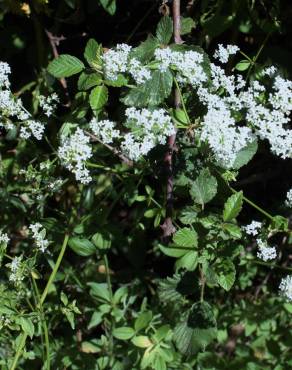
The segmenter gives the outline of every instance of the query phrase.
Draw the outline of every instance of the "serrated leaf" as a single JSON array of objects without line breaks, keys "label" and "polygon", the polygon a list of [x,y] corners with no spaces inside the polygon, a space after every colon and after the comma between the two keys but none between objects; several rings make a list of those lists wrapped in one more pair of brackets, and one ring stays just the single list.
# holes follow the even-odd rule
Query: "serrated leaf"
[{"label": "serrated leaf", "polygon": [[161,44],[167,45],[170,41],[172,37],[173,31],[173,24],[172,19],[168,16],[163,16],[159,22],[156,29],[156,36],[158,40]]},{"label": "serrated leaf", "polygon": [[196,269],[198,262],[198,252],[194,251],[189,251],[181,257],[176,261],[175,266],[176,270],[180,269],[181,268],[185,269],[188,271],[192,271]]},{"label": "serrated leaf", "polygon": [[102,63],[101,64],[101,60],[102,46],[97,43],[94,39],[89,39],[86,45],[84,53],[84,56],[89,65],[96,68],[100,67]]},{"label": "serrated leaf", "polygon": [[176,232],[173,237],[173,242],[182,247],[192,248],[196,248],[198,245],[198,237],[196,231],[185,227]]},{"label": "serrated leaf", "polygon": [[130,56],[137,59],[142,63],[146,63],[150,61],[153,57],[155,51],[159,45],[159,44],[158,40],[154,37],[153,36],[149,36],[148,38],[137,47],[132,50]]},{"label": "serrated leaf", "polygon": [[128,84],[128,80],[124,75],[120,74],[118,74],[116,79],[114,80],[105,80],[104,83],[108,86],[119,87],[126,86]]},{"label": "serrated leaf", "polygon": [[122,99],[125,105],[138,107],[153,106],[159,105],[161,103],[169,96],[172,90],[173,80],[172,74],[169,69],[162,73],[160,70],[155,70],[157,71],[152,72],[151,78],[142,85],[131,89],[129,93]]},{"label": "serrated leaf", "polygon": [[58,57],[49,63],[48,68],[48,72],[57,78],[69,77],[82,71],[85,67],[83,63],[77,58],[73,56],[67,54],[63,54]]},{"label": "serrated leaf", "polygon": [[100,2],[103,7],[110,15],[114,15],[116,11],[116,0],[100,0]]},{"label": "serrated leaf", "polygon": [[228,198],[224,205],[223,216],[223,220],[226,222],[230,221],[237,217],[240,212],[242,208],[243,200],[243,195],[242,191],[241,191],[234,194]]},{"label": "serrated leaf", "polygon": [[204,204],[212,200],[216,194],[217,192],[217,181],[215,177],[211,175],[208,169],[203,169],[200,173],[199,175],[192,185],[190,190],[190,194],[192,198],[195,202],[204,206]]},{"label": "serrated leaf", "polygon": [[233,263],[230,259],[223,259],[223,260],[216,262],[213,266],[215,272],[217,276],[217,279],[218,283],[224,290],[229,291],[233,285],[235,281],[236,272],[235,267]]},{"label": "serrated leaf", "polygon": [[92,110],[97,110],[102,108],[106,103],[108,99],[108,89],[104,86],[97,86],[91,91],[89,99]]},{"label": "serrated leaf", "polygon": [[254,141],[250,143],[245,147],[243,148],[237,153],[236,158],[232,166],[233,169],[238,169],[247,164],[253,157],[256,153],[258,148],[258,145],[257,140],[254,140]]},{"label": "serrated leaf", "polygon": [[182,17],[181,20],[181,28],[180,32],[182,36],[183,35],[190,33],[192,30],[192,29],[196,27],[196,23],[195,22],[192,18],[188,17]]},{"label": "serrated leaf", "polygon": [[123,340],[127,340],[131,338],[135,335],[135,332],[133,328],[129,327],[122,327],[118,328],[115,328],[113,331],[113,336],[118,339]]},{"label": "serrated leaf", "polygon": [[78,89],[81,90],[87,90],[95,86],[100,84],[102,80],[101,76],[97,73],[90,73],[82,72],[79,77],[78,82]]},{"label": "serrated leaf", "polygon": [[185,296],[193,293],[196,288],[195,282],[197,281],[196,276],[194,272],[185,272],[182,274],[176,274],[172,277],[167,277],[166,279],[159,281],[159,296],[161,301],[165,301],[174,302],[181,299]]},{"label": "serrated leaf", "polygon": [[217,332],[216,321],[211,307],[208,303],[203,301],[195,303],[190,310],[187,317],[184,321],[177,325],[174,331],[174,340],[177,347],[180,352],[185,355],[193,355],[201,349],[205,350],[205,348],[210,342],[216,338]]},{"label": "serrated leaf", "polygon": [[96,248],[93,243],[91,243],[88,239],[75,237],[71,237],[68,243],[70,248],[77,254],[84,257],[89,256],[95,253],[96,252]]},{"label": "serrated leaf", "polygon": [[33,337],[34,333],[34,325],[31,319],[30,318],[20,317],[19,322],[23,331],[31,338]]}]

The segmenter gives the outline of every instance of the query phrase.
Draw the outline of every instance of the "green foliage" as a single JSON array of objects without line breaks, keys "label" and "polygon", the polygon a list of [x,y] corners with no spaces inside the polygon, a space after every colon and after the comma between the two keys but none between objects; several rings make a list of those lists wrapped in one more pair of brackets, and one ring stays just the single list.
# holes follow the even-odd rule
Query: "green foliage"
[{"label": "green foliage", "polygon": [[58,78],[69,77],[73,75],[77,74],[82,71],[85,67],[83,63],[79,59],[75,57],[70,55],[64,54],[55,59],[51,62],[50,63],[48,67],[48,72],[52,74],[54,77]]},{"label": "green foliage", "polygon": [[217,192],[217,182],[215,177],[211,175],[209,169],[203,169],[200,173],[196,180],[193,183],[191,187],[190,192],[192,199],[197,203],[203,206],[207,203],[213,199]]}]

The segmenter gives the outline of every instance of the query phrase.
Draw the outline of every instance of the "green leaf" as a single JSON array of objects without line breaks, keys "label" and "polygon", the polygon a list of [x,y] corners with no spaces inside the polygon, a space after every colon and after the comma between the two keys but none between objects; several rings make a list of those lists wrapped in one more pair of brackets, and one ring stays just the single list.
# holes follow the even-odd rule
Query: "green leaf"
[{"label": "green leaf", "polygon": [[238,226],[234,224],[230,223],[224,223],[223,225],[222,223],[222,228],[228,232],[234,239],[240,239],[242,236],[241,228]]},{"label": "green leaf", "polygon": [[147,336],[136,336],[132,338],[131,341],[136,347],[143,348],[147,348],[151,346],[153,344]]},{"label": "green leaf", "polygon": [[97,353],[101,351],[100,347],[99,347],[95,344],[91,342],[85,341],[81,343],[81,352],[86,353]]},{"label": "green leaf", "polygon": [[87,239],[75,237],[71,237],[68,243],[71,249],[77,254],[81,256],[89,256],[95,253],[96,252],[96,248],[93,243],[92,243]]},{"label": "green leaf", "polygon": [[172,37],[173,31],[173,24],[172,19],[168,16],[163,16],[159,22],[157,26],[156,32],[156,36],[158,40],[161,44],[167,45],[170,41]]},{"label": "green leaf", "polygon": [[176,274],[172,277],[167,277],[166,279],[159,281],[159,297],[161,301],[166,302],[176,302],[182,299],[187,295],[192,294],[196,288],[196,275],[192,272],[187,271],[182,274]]},{"label": "green leaf", "polygon": [[189,251],[185,248],[184,248],[176,246],[170,245],[166,247],[160,244],[159,245],[159,249],[166,255],[170,257],[174,257],[177,258],[182,256],[186,254]]},{"label": "green leaf", "polygon": [[161,104],[170,94],[172,90],[173,78],[172,74],[169,69],[164,72],[157,70],[153,72],[151,78],[142,85],[131,89],[127,95],[121,100],[128,106],[142,107],[149,106],[155,106]]},{"label": "green leaf", "polygon": [[239,71],[243,71],[247,70],[250,66],[251,65],[249,60],[242,60],[236,64],[235,69]]},{"label": "green leaf", "polygon": [[103,313],[102,313],[98,311],[97,311],[95,312],[94,312],[91,318],[87,328],[89,329],[87,330],[89,330],[94,327],[99,325],[102,321]]},{"label": "green leaf", "polygon": [[124,75],[120,74],[118,74],[116,79],[114,80],[105,80],[104,83],[109,86],[118,87],[126,86],[128,84],[128,80]]},{"label": "green leaf", "polygon": [[192,18],[188,17],[181,17],[181,32],[180,30],[181,35],[184,35],[189,33],[193,30],[192,29],[196,27],[196,23],[195,22]]},{"label": "green leaf", "polygon": [[91,289],[90,290],[90,295],[97,297],[107,302],[110,302],[110,294],[106,283],[100,283],[90,282],[86,284],[89,285]]},{"label": "green leaf", "polygon": [[34,333],[34,325],[31,319],[30,318],[20,317],[19,320],[20,325],[23,331],[31,338],[33,337]]},{"label": "green leaf", "polygon": [[143,64],[148,62],[153,58],[155,50],[156,50],[159,45],[158,41],[155,37],[151,36],[147,36],[149,37],[137,47],[132,50],[130,56],[139,60]]},{"label": "green leaf", "polygon": [[153,316],[151,311],[147,311],[139,314],[139,315],[135,321],[134,327],[137,332],[147,327],[148,325],[151,321]]},{"label": "green leaf", "polygon": [[233,285],[235,281],[236,273],[235,267],[233,263],[230,259],[224,259],[217,262],[213,265],[214,270],[217,276],[217,280],[219,284],[224,290],[229,291]]},{"label": "green leaf", "polygon": [[116,0],[100,0],[100,2],[103,7],[110,15],[114,15],[116,11]]},{"label": "green leaf", "polygon": [[92,241],[97,248],[101,250],[105,250],[110,248],[111,246],[111,235],[107,232],[104,231],[103,233],[95,233],[92,237]]},{"label": "green leaf", "polygon": [[107,87],[103,86],[97,86],[91,91],[89,99],[92,110],[97,110],[102,108],[106,103],[108,99],[108,91]]},{"label": "green leaf", "polygon": [[240,150],[237,154],[236,158],[232,166],[233,169],[238,169],[247,164],[253,157],[256,153],[258,148],[258,145],[257,140],[254,140],[254,141],[250,143],[245,147]]},{"label": "green leaf", "polygon": [[89,39],[89,40],[86,45],[84,53],[84,56],[89,65],[93,67],[98,69],[101,68],[102,63],[101,58],[102,50],[102,46],[97,43],[94,39]]},{"label": "green leaf", "polygon": [[176,345],[178,349],[182,354],[190,356],[196,354],[199,350],[204,349],[210,342],[216,338],[217,334],[217,330],[216,321],[211,307],[208,303],[203,301],[204,302],[197,302],[192,306],[186,319],[182,322],[177,325],[174,331],[174,340]]},{"label": "green leaf", "polygon": [[198,237],[196,231],[185,227],[176,232],[173,237],[173,242],[182,247],[192,248],[196,248],[198,245]]},{"label": "green leaf", "polygon": [[240,212],[242,208],[243,200],[243,195],[242,191],[241,191],[234,194],[228,198],[224,205],[223,216],[223,220],[226,222],[230,221],[237,217]]},{"label": "green leaf", "polygon": [[196,269],[198,262],[198,252],[194,251],[189,251],[176,261],[175,266],[176,270],[180,269],[181,268],[185,269],[189,271],[192,271]]},{"label": "green leaf", "polygon": [[217,181],[215,177],[210,174],[209,169],[203,169],[200,173],[199,175],[192,185],[190,190],[190,194],[192,198],[195,202],[204,206],[204,204],[208,202],[213,199],[217,192]]},{"label": "green leaf", "polygon": [[57,78],[69,77],[82,71],[85,67],[83,63],[77,58],[73,56],[66,54],[64,54],[51,61],[47,69],[50,74]]},{"label": "green leaf", "polygon": [[135,335],[135,332],[133,328],[129,327],[118,327],[120,328],[115,328],[112,333],[115,338],[122,340],[127,340],[131,338]]},{"label": "green leaf", "polygon": [[97,73],[90,73],[82,72],[79,77],[78,82],[78,89],[81,90],[87,90],[95,86],[100,84],[102,80],[101,75],[100,75]]}]

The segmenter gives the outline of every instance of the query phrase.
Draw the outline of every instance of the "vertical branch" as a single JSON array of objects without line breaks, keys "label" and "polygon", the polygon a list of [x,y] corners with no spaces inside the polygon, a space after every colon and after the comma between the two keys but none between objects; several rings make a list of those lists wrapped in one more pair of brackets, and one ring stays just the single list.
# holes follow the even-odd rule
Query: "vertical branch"
[{"label": "vertical branch", "polygon": [[[167,239],[174,233],[175,229],[173,225],[172,219],[173,211],[173,155],[176,150],[176,133],[169,137],[168,142],[168,150],[166,154],[164,159],[167,169],[167,174],[166,197],[166,218],[162,226],[163,232],[163,238]],[[180,0],[173,0],[173,6],[172,10],[173,14],[173,20],[174,40],[176,44],[180,44],[183,42],[181,38],[181,29]],[[180,94],[177,88],[174,91],[174,107],[179,108],[181,104]]]}]

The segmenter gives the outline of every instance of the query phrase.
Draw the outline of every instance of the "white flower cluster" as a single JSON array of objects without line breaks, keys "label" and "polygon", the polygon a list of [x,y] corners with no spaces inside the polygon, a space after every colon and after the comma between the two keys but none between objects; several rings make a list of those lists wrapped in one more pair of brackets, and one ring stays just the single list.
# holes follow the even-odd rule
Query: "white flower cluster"
[{"label": "white flower cluster", "polygon": [[32,120],[31,119],[26,121],[26,125],[24,127],[24,125],[20,127],[20,137],[23,139],[27,139],[33,136],[38,140],[40,140],[42,139],[45,128],[44,124],[38,121]]},{"label": "white flower cluster", "polygon": [[286,197],[285,204],[287,207],[292,208],[292,189],[290,189],[287,193]]},{"label": "white flower cluster", "polygon": [[214,54],[214,58],[218,59],[221,63],[227,63],[229,59],[229,56],[232,55],[236,54],[240,49],[235,45],[228,45],[225,47],[221,44],[219,44],[217,49]]},{"label": "white flower cluster", "polygon": [[17,126],[12,122],[11,118],[16,118],[21,121],[20,132],[20,138],[27,139],[33,136],[38,140],[41,140],[45,129],[44,124],[40,122],[31,119],[31,115],[26,111],[22,104],[21,99],[14,97],[10,90],[10,84],[8,76],[11,72],[9,65],[6,63],[0,62],[0,126],[4,127],[9,130]]},{"label": "white flower cluster", "polygon": [[133,78],[138,85],[142,84],[151,78],[150,70],[143,66],[139,60],[135,58],[130,58],[130,52],[132,48],[126,44],[118,44],[115,48],[110,50],[104,54],[103,58],[104,68],[105,75],[107,79],[114,81],[118,78],[118,73],[129,73]]},{"label": "white flower cluster", "polygon": [[10,239],[9,238],[7,234],[8,233],[2,233],[4,232],[0,231],[0,244],[2,244],[2,243],[7,245],[8,244]]},{"label": "white flower cluster", "polygon": [[9,77],[8,77],[11,72],[10,65],[5,62],[0,62],[0,88],[4,87],[5,88],[9,88],[10,86],[10,84]]},{"label": "white flower cluster", "polygon": [[132,58],[129,62],[129,72],[137,84],[139,85],[144,83],[151,78],[151,75],[150,70],[143,66],[140,61],[139,62],[136,58]]},{"label": "white flower cluster", "polygon": [[142,156],[148,154],[148,152],[158,144],[165,144],[168,137],[175,133],[175,128],[170,117],[164,109],[156,109],[152,110],[146,109],[137,109],[132,107],[127,109],[125,113],[127,118],[125,126],[131,129],[131,132],[124,135],[121,147],[124,153],[132,160],[137,160]]},{"label": "white flower cluster", "polygon": [[59,101],[59,99],[56,93],[52,93],[52,94],[46,97],[42,95],[41,95],[38,97],[40,106],[43,110],[46,116],[49,117],[52,115],[56,108]]},{"label": "white flower cluster", "polygon": [[292,301],[292,275],[291,275],[282,279],[279,287],[281,294],[286,297],[289,301]]},{"label": "white flower cluster", "polygon": [[60,159],[68,170],[74,173],[77,181],[79,181],[84,184],[88,184],[92,179],[86,166],[86,162],[92,155],[92,150],[90,144],[90,139],[86,135],[82,129],[78,128],[77,129],[74,134],[67,138],[61,138],[62,143],[58,151],[58,155]]},{"label": "white flower cluster", "polygon": [[33,223],[35,224],[30,224],[29,228],[32,234],[32,236],[35,242],[37,249],[43,253],[45,252],[49,244],[49,242],[46,238],[45,240],[46,231],[40,223]]},{"label": "white flower cluster", "polygon": [[243,227],[242,228],[245,232],[246,234],[254,236],[258,235],[260,228],[261,230],[262,224],[263,223],[256,221],[252,221],[250,224]]},{"label": "white flower cluster", "polygon": [[90,127],[92,131],[100,140],[106,144],[109,144],[113,142],[113,140],[120,137],[120,131],[116,129],[115,130],[116,124],[116,123],[112,121],[108,120],[103,120],[99,121],[95,118],[93,118],[90,122]]},{"label": "white flower cluster", "polygon": [[9,281],[10,281],[17,285],[18,284],[24,279],[24,275],[22,259],[24,257],[20,256],[17,256],[13,258],[11,264],[10,262],[9,267],[11,272],[9,276]]},{"label": "white flower cluster", "polygon": [[203,54],[195,51],[186,51],[184,52],[174,51],[167,47],[163,49],[156,49],[155,54],[156,60],[160,63],[159,67],[162,72],[166,71],[167,68],[171,66],[175,68],[179,73],[178,81],[181,83],[189,83],[196,88],[198,86],[207,80],[207,76],[203,69],[202,65],[203,61]]},{"label": "white flower cluster", "polygon": [[131,46],[130,46],[126,44],[117,44],[117,46],[113,49],[111,49],[104,54],[103,57],[104,69],[105,75],[108,80],[113,80],[113,81],[117,79],[119,73],[123,73],[127,71],[128,69],[128,64],[129,54],[131,50]]},{"label": "white flower cluster", "polygon": [[258,248],[257,257],[261,259],[266,262],[266,261],[275,259],[277,256],[277,252],[275,247],[269,247],[267,244],[267,243],[260,239],[257,239]]},{"label": "white flower cluster", "polygon": [[168,137],[175,133],[175,128],[170,117],[164,109],[137,109],[133,107],[125,109],[126,122],[124,122],[124,126],[131,130],[127,133],[121,133],[120,130],[116,129],[116,125],[113,121],[105,120],[99,121],[94,117],[89,124],[92,131],[100,140],[106,144],[112,143],[115,139],[119,139],[121,149],[130,159],[135,161],[148,154],[150,150],[159,144],[165,144]]}]

